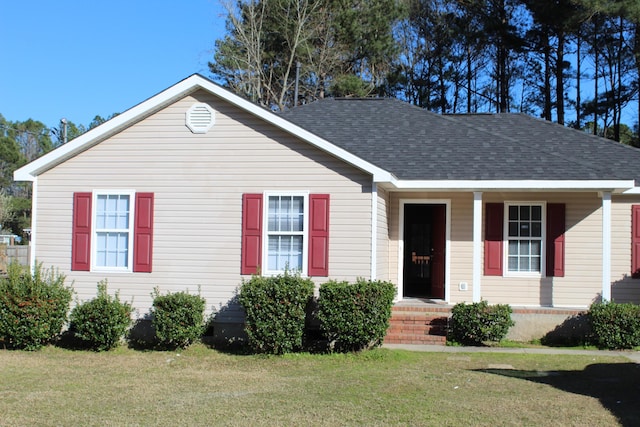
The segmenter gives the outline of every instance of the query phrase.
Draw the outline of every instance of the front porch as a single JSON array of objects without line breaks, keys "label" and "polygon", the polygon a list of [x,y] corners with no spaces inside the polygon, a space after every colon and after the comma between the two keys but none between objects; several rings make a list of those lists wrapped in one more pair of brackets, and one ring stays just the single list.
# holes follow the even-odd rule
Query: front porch
[{"label": "front porch", "polygon": [[[422,299],[405,299],[394,304],[390,321],[390,326],[384,341],[385,344],[441,345],[446,345],[446,334],[448,322],[453,306],[436,300]],[[509,331],[506,338],[513,341],[529,342],[546,336],[550,339],[563,340],[579,339],[584,333],[587,327],[584,315],[587,310],[582,308],[524,307],[512,307],[512,318],[516,324]]]}]

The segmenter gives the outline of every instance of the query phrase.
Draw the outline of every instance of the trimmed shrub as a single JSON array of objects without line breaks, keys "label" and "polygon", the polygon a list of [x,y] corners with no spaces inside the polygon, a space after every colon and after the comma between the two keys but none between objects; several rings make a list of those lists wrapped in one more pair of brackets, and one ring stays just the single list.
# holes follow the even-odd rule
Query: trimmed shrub
[{"label": "trimmed shrub", "polygon": [[345,281],[331,281],[321,285],[319,292],[318,307],[318,318],[320,322],[320,329],[329,341],[329,347],[334,351],[344,352],[357,351],[374,347],[380,345],[385,337],[391,315],[391,310],[396,290],[392,283],[380,281],[367,281],[359,278],[355,284],[351,284]]},{"label": "trimmed shrub", "polygon": [[204,321],[205,299],[198,295],[193,295],[186,292],[169,293],[161,296],[157,288],[153,294],[152,318],[151,322],[154,329],[157,342],[161,347],[173,349],[185,348],[201,337],[204,330]]},{"label": "trimmed shrub", "polygon": [[131,325],[132,304],[125,302],[121,302],[118,293],[111,297],[107,292],[107,280],[105,279],[97,284],[97,297],[91,300],[77,305],[72,311],[70,317],[70,331],[88,348],[95,351],[106,351],[117,347]]},{"label": "trimmed shrub", "polygon": [[250,350],[257,353],[282,354],[298,350],[302,347],[305,325],[306,308],[313,295],[314,285],[310,279],[302,279],[299,274],[292,275],[285,271],[285,274],[272,277],[253,276],[250,280],[242,282],[239,295],[239,301],[246,313],[245,330],[248,340],[247,344]]},{"label": "trimmed shrub", "polygon": [[591,338],[592,343],[600,348],[609,349],[629,349],[640,345],[640,306],[629,303],[621,303],[606,302],[592,304],[587,314],[592,331]]},{"label": "trimmed shrub", "polygon": [[469,304],[461,303],[455,305],[452,310],[447,339],[453,342],[466,345],[481,345],[486,341],[499,342],[507,335],[509,328],[515,324],[511,318],[512,308],[508,305],[504,304],[490,305],[485,301],[480,301],[482,302]]},{"label": "trimmed shrub", "polygon": [[65,276],[53,269],[43,270],[42,265],[38,263],[32,275],[27,267],[20,266],[16,263],[11,263],[7,269],[8,276],[0,281],[0,338],[3,337],[7,347],[17,349],[36,350],[53,341],[61,332],[62,328],[66,321],[73,292],[71,288],[64,285]]}]

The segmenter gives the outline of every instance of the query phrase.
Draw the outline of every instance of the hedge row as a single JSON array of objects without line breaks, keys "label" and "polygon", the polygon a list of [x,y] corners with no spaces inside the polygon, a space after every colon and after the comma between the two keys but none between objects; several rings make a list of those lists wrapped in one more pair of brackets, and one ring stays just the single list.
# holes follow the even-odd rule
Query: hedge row
[{"label": "hedge row", "polygon": [[[106,280],[98,283],[97,297],[89,301],[78,302],[69,315],[69,309],[73,292],[70,287],[65,286],[65,276],[52,269],[44,271],[39,264],[32,274],[24,267],[14,263],[8,266],[7,277],[0,280],[0,339],[8,349],[37,350],[61,337],[63,326],[69,322],[68,334],[78,347],[99,351],[109,350],[118,346],[125,337],[131,326],[132,305],[128,302],[121,302],[117,292],[113,297],[108,294]],[[205,300],[200,296],[182,292],[160,295],[157,288],[153,294],[152,325],[155,332],[155,345],[160,348],[184,348],[201,337],[204,330],[204,318]]]},{"label": "hedge row", "polygon": [[[245,326],[250,352],[280,354],[302,350],[308,324],[317,323],[330,351],[357,351],[381,345],[387,330],[396,289],[391,282],[358,280],[354,283],[343,281],[330,281],[320,286],[318,299],[314,298],[314,284],[310,279],[287,273],[274,277],[255,276],[241,284],[238,299],[246,314]],[[0,280],[0,339],[7,348],[36,350],[58,339],[64,326],[69,321],[69,332],[83,347],[96,351],[110,350],[119,345],[131,328],[132,303],[120,301],[119,294],[108,295],[106,280],[98,283],[97,295],[92,301],[78,302],[68,317],[73,291],[64,284],[65,276],[53,269],[45,270],[39,264],[33,273],[16,264],[10,264],[6,277]],[[155,289],[151,317],[156,347],[172,349],[187,347],[203,335],[205,300],[199,295],[180,292],[162,295]],[[481,345],[486,342],[503,340],[513,323],[509,305],[490,305],[483,301],[471,304],[460,303],[453,307],[448,332],[448,341],[468,345]],[[592,304],[588,313],[590,332],[584,341],[606,349],[627,349],[640,346],[640,305],[605,302]]]},{"label": "hedge row", "polygon": [[312,281],[295,274],[286,273],[273,277],[265,277],[255,276],[242,284],[239,295],[239,301],[246,313],[245,330],[247,336],[249,350],[256,353],[280,354],[302,350],[305,331],[305,325],[319,321],[320,330],[329,344],[329,349],[333,351],[355,351],[380,345],[387,329],[396,288],[389,282],[359,280],[355,283],[331,281],[320,286],[316,310],[311,309],[314,304],[313,294],[314,286]]}]

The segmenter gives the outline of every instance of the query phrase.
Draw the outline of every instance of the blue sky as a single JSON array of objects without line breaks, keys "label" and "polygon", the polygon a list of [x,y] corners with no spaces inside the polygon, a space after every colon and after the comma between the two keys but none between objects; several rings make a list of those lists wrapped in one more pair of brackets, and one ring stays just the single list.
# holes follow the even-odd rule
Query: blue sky
[{"label": "blue sky", "polygon": [[215,40],[224,36],[225,13],[218,0],[115,0],[105,1],[41,0],[29,1],[3,0],[0,9],[0,43],[2,47],[0,63],[0,113],[9,121],[39,120],[49,127],[57,127],[61,118],[87,126],[96,115],[105,117],[128,109],[194,73],[210,76],[207,63],[211,60]]}]

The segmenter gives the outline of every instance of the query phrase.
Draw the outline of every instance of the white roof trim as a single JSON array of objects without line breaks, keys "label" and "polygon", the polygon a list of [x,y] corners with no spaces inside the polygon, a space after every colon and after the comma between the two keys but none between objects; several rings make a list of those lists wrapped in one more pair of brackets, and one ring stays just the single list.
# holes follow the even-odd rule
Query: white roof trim
[{"label": "white roof trim", "polygon": [[287,132],[304,140],[314,146],[360,169],[373,175],[374,182],[389,182],[392,178],[392,174],[301,128],[271,112],[240,97],[199,75],[193,75],[187,78],[97,127],[74,139],[68,143],[33,161],[14,172],[14,180],[19,181],[33,181],[36,176],[85,150],[138,121],[183,97],[198,90],[203,89]]},{"label": "white roof trim", "polygon": [[585,181],[559,180],[432,180],[399,180],[391,173],[370,163],[265,109],[242,98],[201,76],[195,74],[174,85],[60,147],[20,168],[14,172],[14,180],[19,181],[34,181],[38,175],[91,147],[183,97],[202,89],[209,92],[251,114],[360,169],[372,175],[374,182],[390,184],[392,189],[405,190],[425,190],[434,191],[441,190],[482,191],[519,190],[560,191],[609,191],[627,194],[640,194],[640,188],[635,188],[633,180],[589,180]]},{"label": "white roof trim", "polygon": [[640,189],[634,187],[634,180],[476,180],[435,180],[431,181],[415,180],[392,180],[391,183],[394,188],[400,190],[456,190],[475,191],[526,190],[549,191],[609,191],[630,194],[640,194]]}]

